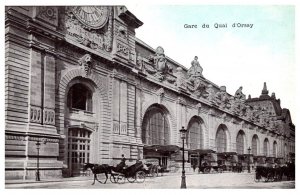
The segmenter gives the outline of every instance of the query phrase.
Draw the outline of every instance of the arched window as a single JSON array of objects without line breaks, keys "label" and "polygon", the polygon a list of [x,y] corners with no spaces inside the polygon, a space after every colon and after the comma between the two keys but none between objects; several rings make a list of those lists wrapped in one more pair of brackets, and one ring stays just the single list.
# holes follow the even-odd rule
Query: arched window
[{"label": "arched window", "polygon": [[80,83],[75,83],[70,89],[68,93],[68,107],[72,109],[76,109],[88,111],[92,112],[92,93],[90,89],[89,89],[84,85]]},{"label": "arched window", "polygon": [[243,131],[239,131],[239,132],[236,139],[236,150],[238,154],[244,154],[244,133]]},{"label": "arched window", "polygon": [[169,134],[170,130],[169,129],[169,125],[166,114],[165,114],[161,108],[155,106],[155,107],[150,108],[147,112],[144,118],[143,123],[142,140],[144,144],[155,145],[168,145],[169,143]]},{"label": "arched window", "polygon": [[264,140],[264,155],[267,156],[269,155],[269,142],[267,138]]},{"label": "arched window", "polygon": [[226,148],[227,142],[226,133],[224,127],[220,126],[222,127],[219,127],[219,128],[216,135],[216,144],[217,152],[221,153],[222,152],[226,152],[227,148],[227,146]]},{"label": "arched window", "polygon": [[277,157],[277,143],[275,140],[273,143],[273,157]]},{"label": "arched window", "polygon": [[252,154],[255,156],[259,155],[258,154],[258,136],[256,135],[254,135],[252,139]]},{"label": "arched window", "polygon": [[201,149],[202,147],[203,141],[203,137],[202,132],[203,134],[201,127],[201,121],[198,119],[193,117],[189,123],[188,128],[189,135],[187,141],[188,145],[190,148],[191,149]]}]

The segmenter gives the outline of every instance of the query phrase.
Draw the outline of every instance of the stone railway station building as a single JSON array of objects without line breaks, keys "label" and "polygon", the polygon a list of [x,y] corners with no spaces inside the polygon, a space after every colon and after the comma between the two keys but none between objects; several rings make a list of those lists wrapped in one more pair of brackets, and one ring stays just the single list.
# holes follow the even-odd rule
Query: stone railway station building
[{"label": "stone railway station building", "polygon": [[[196,58],[192,61],[192,67],[188,69],[166,56],[161,45],[154,49],[135,37],[135,30],[144,24],[123,6],[62,6],[58,7],[48,6],[7,6],[5,10],[5,171],[6,179],[31,179],[35,177],[38,158],[42,178],[79,175],[83,163],[115,164],[119,162],[122,154],[132,163],[138,159],[157,158],[161,165],[172,171],[181,166],[182,151],[175,149],[182,146],[179,130],[184,126],[188,131],[186,146],[187,150],[185,154],[188,167],[198,163],[199,151],[211,151],[211,158],[224,163],[244,161],[251,147],[251,165],[277,163],[283,163],[293,159],[295,155],[295,127],[292,122],[289,110],[280,106],[280,100],[276,98],[274,93],[270,96],[265,82],[261,95],[257,98],[245,97],[240,87],[234,95],[226,93],[226,86],[219,86],[208,80],[202,74],[202,68]],[[37,145],[38,141],[41,145],[38,154]]]}]

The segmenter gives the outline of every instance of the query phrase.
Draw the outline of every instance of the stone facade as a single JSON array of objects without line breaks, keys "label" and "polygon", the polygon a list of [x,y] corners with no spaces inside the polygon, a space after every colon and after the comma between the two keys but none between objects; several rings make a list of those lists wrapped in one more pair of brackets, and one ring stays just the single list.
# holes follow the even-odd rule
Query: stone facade
[{"label": "stone facade", "polygon": [[[274,96],[263,99],[246,99],[240,88],[234,96],[227,93],[225,85],[220,87],[205,78],[202,74],[202,68],[196,58],[191,64],[200,68],[190,71],[165,55],[163,47],[159,46],[155,50],[135,37],[135,29],[141,26],[142,22],[123,6],[97,7],[93,6],[77,7],[25,6],[27,7],[6,7],[5,17],[6,21],[5,47],[6,66],[5,83],[6,87],[5,102],[5,161],[6,179],[34,179],[37,159],[36,141],[43,141],[39,155],[40,161],[41,177],[60,177],[65,174],[70,176],[75,169],[75,161],[79,164],[87,161],[96,163],[116,164],[124,153],[129,162],[145,158],[144,147],[148,145],[142,138],[149,139],[145,133],[145,122],[151,108],[160,109],[167,127],[166,145],[182,145],[179,132],[182,126],[189,129],[190,120],[195,119],[199,121],[201,131],[199,147],[216,151],[216,135],[219,128],[226,128],[226,152],[236,152],[236,139],[238,132],[243,131],[245,136],[244,149],[245,155],[254,135],[258,135],[258,155],[263,155],[263,148],[265,137],[272,143],[277,142],[276,157],[286,158],[288,154],[294,153],[295,141],[295,127],[292,123],[289,110],[280,108],[280,102]],[[72,92],[84,88],[80,97],[85,97],[86,102],[82,105],[75,100],[79,93]],[[172,162],[178,163],[178,156],[166,156],[169,168]],[[269,157],[274,154],[273,147],[269,147]],[[189,143],[185,147],[190,148]]]}]

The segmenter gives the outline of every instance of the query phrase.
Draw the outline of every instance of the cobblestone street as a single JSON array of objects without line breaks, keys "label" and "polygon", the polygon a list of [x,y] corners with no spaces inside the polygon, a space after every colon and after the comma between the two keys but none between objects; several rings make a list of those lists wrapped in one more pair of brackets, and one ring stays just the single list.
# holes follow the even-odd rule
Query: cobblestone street
[{"label": "cobblestone street", "polygon": [[[72,188],[81,189],[88,189],[92,188],[97,189],[179,189],[181,182],[181,174],[170,174],[168,175],[152,178],[147,177],[144,183],[130,183],[127,181],[123,184],[113,184],[108,180],[106,184],[101,184],[96,181],[95,185],[91,185],[93,181],[92,177],[86,178],[73,178],[73,180],[67,179],[62,179],[58,181],[42,181],[38,183],[34,182],[29,182],[23,183],[19,182],[7,181],[5,186],[7,190],[8,189],[27,188],[27,189],[36,188],[59,189],[74,189]],[[246,188],[257,189],[291,189],[295,188],[295,181],[270,182],[255,182],[253,178],[254,178],[254,173],[249,174],[247,173],[233,173],[211,174],[196,174],[192,173],[186,175],[186,183],[188,189],[216,189],[233,188],[242,189]]]}]

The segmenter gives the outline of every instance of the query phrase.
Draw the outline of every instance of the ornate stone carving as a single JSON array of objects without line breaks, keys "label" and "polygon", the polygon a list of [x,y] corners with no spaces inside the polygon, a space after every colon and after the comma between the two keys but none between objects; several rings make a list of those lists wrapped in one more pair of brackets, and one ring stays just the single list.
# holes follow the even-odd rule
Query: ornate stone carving
[{"label": "ornate stone carving", "polygon": [[212,85],[210,83],[207,87],[207,91],[208,95],[207,98],[210,103],[215,104],[215,92]]},{"label": "ornate stone carving", "polygon": [[[172,68],[167,64],[167,60],[164,53],[164,49],[160,46],[155,50],[155,55],[151,55],[148,57],[149,63],[149,65],[145,65],[145,69],[148,73],[152,74],[156,77],[161,81],[163,81],[166,77],[167,74],[172,72]],[[173,80],[171,80],[172,82],[173,82]],[[175,81],[174,79],[174,83]]]},{"label": "ornate stone carving", "polygon": [[113,132],[115,133],[119,133],[119,126],[120,128],[119,122],[115,121],[113,121]]},{"label": "ornate stone carving", "polygon": [[246,99],[245,93],[244,95],[242,91],[243,87],[241,86],[235,93],[235,97],[236,99],[245,101]]},{"label": "ornate stone carving", "polygon": [[187,89],[191,92],[195,94],[198,98],[200,97],[207,98],[208,96],[208,92],[206,90],[207,86],[206,88],[206,83],[202,81],[199,77],[194,77],[191,79],[190,77],[190,82],[192,83],[192,87],[188,85],[187,84]]},{"label": "ornate stone carving", "polygon": [[30,109],[30,122],[36,123],[40,123],[42,122],[42,118],[41,113],[42,113],[41,108],[37,106],[32,106],[31,104]]},{"label": "ornate stone carving", "polygon": [[184,89],[188,88],[187,87],[186,79],[184,73],[183,69],[180,67],[179,67],[175,70],[177,70],[176,73],[175,72],[177,78],[176,79],[176,83],[177,87]]},{"label": "ornate stone carving", "polygon": [[92,65],[92,58],[90,54],[85,54],[85,55],[81,57],[78,61],[79,65],[83,68],[86,74],[86,76],[90,74],[91,73]]},{"label": "ornate stone carving", "polygon": [[193,61],[191,63],[192,66],[190,68],[187,73],[187,75],[189,79],[195,77],[203,76],[202,73],[203,69],[198,61],[198,57],[196,56],[195,56]]},{"label": "ornate stone carving", "polygon": [[139,52],[136,56],[136,68],[140,70],[144,69],[143,68],[143,58],[144,57],[140,56]]},{"label": "ornate stone carving", "polygon": [[226,91],[226,87],[225,86],[221,86],[220,89],[221,90],[217,92],[215,96],[215,100],[216,104],[220,106],[221,109],[229,109],[230,107],[229,97]]},{"label": "ornate stone carving", "polygon": [[156,95],[158,96],[158,103],[160,103],[160,105],[163,100],[165,93],[164,89],[162,88],[161,88],[156,91]]},{"label": "ornate stone carving", "polygon": [[58,12],[57,7],[47,6],[38,6],[36,7],[37,11],[37,15],[36,17],[48,22],[48,23],[52,24],[56,26],[58,25]]},{"label": "ornate stone carving", "polygon": [[104,26],[108,26],[106,31],[105,28],[99,29],[92,29],[85,24],[81,21],[81,22],[75,17],[74,13],[74,9],[69,7],[68,9],[67,7],[66,21],[66,25],[67,37],[78,42],[83,45],[92,49],[96,51],[105,51],[110,52],[112,48],[112,13],[111,8],[108,7],[108,23]]},{"label": "ornate stone carving", "polygon": [[25,141],[26,139],[26,137],[25,136],[15,135],[5,135],[5,140],[12,140]]},{"label": "ornate stone carving", "polygon": [[44,108],[43,113],[43,124],[55,125],[55,111],[52,109],[50,109]]}]

